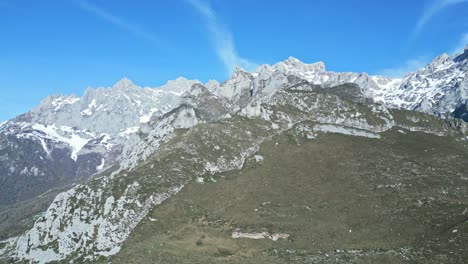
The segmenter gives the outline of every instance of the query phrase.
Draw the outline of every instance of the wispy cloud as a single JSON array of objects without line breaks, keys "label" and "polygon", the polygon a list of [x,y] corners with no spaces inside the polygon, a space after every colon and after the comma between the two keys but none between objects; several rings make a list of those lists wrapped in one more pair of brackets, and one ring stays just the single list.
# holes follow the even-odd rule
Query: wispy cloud
[{"label": "wispy cloud", "polygon": [[229,30],[221,25],[214,11],[208,3],[201,0],[187,0],[203,18],[206,25],[210,34],[218,57],[223,62],[229,73],[233,71],[236,66],[239,66],[248,70],[252,70],[258,66],[249,60],[238,55],[238,53],[236,50],[232,34]]},{"label": "wispy cloud", "polygon": [[132,23],[105,10],[100,7],[85,0],[73,0],[72,2],[76,4],[80,8],[89,13],[122,29],[138,37],[143,38],[156,43],[160,44],[164,41],[159,37],[155,35],[155,34],[140,27]]},{"label": "wispy cloud", "polygon": [[409,73],[413,72],[427,65],[429,61],[427,56],[422,56],[417,58],[408,60],[402,65],[391,68],[388,68],[378,72],[378,75],[381,75],[390,77],[399,78],[403,77]]},{"label": "wispy cloud", "polygon": [[468,45],[468,32],[463,34],[462,35],[457,45],[450,53],[452,55],[458,54],[464,51],[465,46]]},{"label": "wispy cloud", "polygon": [[418,20],[412,34],[412,39],[416,38],[420,33],[428,22],[438,13],[444,9],[450,6],[451,6],[465,2],[468,2],[468,0],[432,0],[432,2],[424,9],[423,13]]}]

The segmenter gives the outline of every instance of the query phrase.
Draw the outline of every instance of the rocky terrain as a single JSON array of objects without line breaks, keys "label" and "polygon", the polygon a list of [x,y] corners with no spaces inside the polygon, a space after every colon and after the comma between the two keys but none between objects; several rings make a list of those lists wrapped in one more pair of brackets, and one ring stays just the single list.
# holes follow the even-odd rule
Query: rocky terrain
[{"label": "rocky terrain", "polygon": [[29,112],[0,125],[0,234],[5,240],[0,243],[0,252],[5,262],[17,260],[29,263],[71,262],[162,263],[347,263],[354,261],[365,263],[460,263],[468,257],[463,245],[467,245],[466,160],[468,153],[468,127],[461,119],[466,118],[468,49],[456,57],[440,56],[424,68],[401,79],[326,71],[323,63],[305,64],[294,58],[272,65],[263,65],[251,73],[239,68],[225,82],[210,81],[206,84],[181,78],[157,88],[140,88],[126,78],[109,88],[87,89],[83,96],[50,96]]}]

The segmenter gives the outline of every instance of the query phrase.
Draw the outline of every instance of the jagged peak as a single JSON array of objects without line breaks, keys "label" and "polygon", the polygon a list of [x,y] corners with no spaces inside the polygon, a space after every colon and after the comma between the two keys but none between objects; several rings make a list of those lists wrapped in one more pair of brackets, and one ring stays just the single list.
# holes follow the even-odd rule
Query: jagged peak
[{"label": "jagged peak", "polygon": [[195,80],[188,79],[182,76],[179,77],[174,80],[169,80],[166,84],[166,85],[171,84],[177,84],[181,85],[179,84],[195,83],[199,83],[199,81],[195,79]]},{"label": "jagged peak", "polygon": [[291,56],[284,60],[278,63],[273,65],[273,66],[278,65],[289,67],[300,68],[305,66],[306,64],[300,60],[292,56]]},{"label": "jagged peak", "polygon": [[296,58],[292,56],[289,56],[288,59],[287,59],[283,62],[292,63],[300,63],[304,64],[303,62]]},{"label": "jagged peak", "polygon": [[450,58],[450,56],[448,54],[444,53],[440,55],[433,59],[430,64],[436,65],[436,64],[438,65],[444,62]]},{"label": "jagged peak", "polygon": [[302,61],[292,56],[291,56],[287,59],[282,62],[292,65],[310,65],[323,66],[324,69],[324,62],[322,61],[320,61],[312,63],[305,63]]},{"label": "jagged peak", "polygon": [[448,54],[444,53],[435,58],[425,67],[421,69],[417,72],[416,73],[424,72],[428,70],[430,72],[434,71],[437,67],[444,64],[448,61],[451,61],[451,57]]},{"label": "jagged peak", "polygon": [[180,95],[187,91],[191,88],[192,85],[199,83],[202,83],[198,80],[191,80],[181,76],[174,80],[170,80],[165,84],[162,86],[156,88],[156,89],[160,89],[169,92]]},{"label": "jagged peak", "polygon": [[209,93],[209,89],[204,85],[201,83],[194,83],[189,90],[185,91],[182,95],[182,97],[193,96],[197,96],[201,94],[208,93]]},{"label": "jagged peak", "polygon": [[319,71],[323,71],[327,70],[325,68],[325,63],[323,61],[319,61],[311,64],[308,65],[315,67],[314,68],[321,70]]},{"label": "jagged peak", "polygon": [[274,68],[279,69],[277,68],[296,69],[302,71],[324,72],[325,72],[325,65],[323,61],[319,61],[314,63],[310,63],[310,64],[302,62],[302,61],[294,57],[291,56],[287,59],[274,65],[271,67]]},{"label": "jagged peak", "polygon": [[454,61],[456,62],[460,62],[466,60],[468,60],[468,44],[466,44],[463,52],[459,53],[460,54],[455,55]]},{"label": "jagged peak", "polygon": [[124,77],[115,84],[114,85],[112,88],[115,89],[127,89],[138,88],[138,86],[134,84],[131,80],[125,77]]},{"label": "jagged peak", "polygon": [[219,84],[219,82],[217,80],[211,79],[207,81],[206,84]]},{"label": "jagged peak", "polygon": [[220,83],[216,80],[208,80],[205,84],[204,86],[207,88],[212,91],[213,90],[219,87],[220,85]]},{"label": "jagged peak", "polygon": [[85,97],[87,94],[91,94],[95,91],[97,91],[91,86],[87,86],[87,87],[84,92]]},{"label": "jagged peak", "polygon": [[236,66],[234,70],[232,76],[231,74],[231,78],[235,78],[240,75],[242,74],[246,75],[244,74],[249,74],[250,76],[250,73],[246,70],[240,67],[241,66]]}]

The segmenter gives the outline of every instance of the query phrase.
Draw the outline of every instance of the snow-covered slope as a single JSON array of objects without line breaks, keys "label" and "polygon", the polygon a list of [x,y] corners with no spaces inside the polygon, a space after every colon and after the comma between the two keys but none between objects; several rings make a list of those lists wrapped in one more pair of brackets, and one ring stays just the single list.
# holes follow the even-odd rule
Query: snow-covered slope
[{"label": "snow-covered slope", "polygon": [[131,127],[139,126],[142,123],[148,122],[151,116],[159,116],[167,112],[177,106],[180,102],[180,95],[198,81],[192,81],[180,78],[174,81],[170,81],[165,85],[159,88],[142,88],[134,84],[129,80],[125,78],[116,83],[113,87],[107,88],[100,87],[96,89],[88,88],[81,99],[75,96],[51,96],[42,101],[39,107],[36,108],[21,118],[30,123],[40,123],[46,125],[50,125],[74,127],[91,132],[117,134]]},{"label": "snow-covered slope", "polygon": [[428,113],[442,116],[453,113],[457,106],[467,103],[468,95],[468,45],[463,54],[453,57],[444,54],[436,58],[427,66],[415,72],[408,75],[404,78],[399,86],[387,90],[383,101],[392,107],[416,110]]},{"label": "snow-covered slope", "polygon": [[7,135],[32,139],[42,144],[45,152],[50,153],[48,142],[62,142],[71,150],[71,158],[76,161],[82,150],[89,144],[94,146],[103,145],[107,150],[116,145],[122,145],[129,134],[136,133],[141,125],[148,122],[153,118],[163,115],[181,104],[181,94],[189,90],[192,85],[200,82],[180,78],[169,82],[164,86],[156,88],[138,87],[129,80],[125,78],[109,88],[88,88],[81,98],[74,95],[67,96],[59,95],[52,95],[43,100],[40,105],[29,112],[0,125],[0,133]]},{"label": "snow-covered slope", "polygon": [[[140,88],[125,78],[109,88],[88,88],[81,97],[73,95],[52,95],[44,99],[39,106],[20,116],[0,124],[0,194],[0,205],[13,205],[33,198],[55,188],[61,188],[87,179],[93,175],[126,160],[122,156],[132,143],[131,139],[142,127],[179,106],[182,102],[182,94],[188,91],[192,85],[201,82],[182,78],[177,79],[157,88]],[[20,222],[22,216],[18,215],[18,221],[10,221],[15,224]],[[9,230],[0,229],[0,236]],[[4,214],[0,209],[0,215]]]}]

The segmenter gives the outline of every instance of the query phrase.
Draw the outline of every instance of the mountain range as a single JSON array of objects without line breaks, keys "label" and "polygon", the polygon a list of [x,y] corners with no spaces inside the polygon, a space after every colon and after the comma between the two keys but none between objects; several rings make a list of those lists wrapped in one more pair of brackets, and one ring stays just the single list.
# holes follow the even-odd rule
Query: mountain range
[{"label": "mountain range", "polygon": [[[115,263],[126,251],[125,244],[146,223],[158,222],[151,213],[180,195],[186,195],[186,189],[195,184],[215,185],[233,171],[248,172],[249,168],[270,164],[266,160],[278,143],[289,139],[290,148],[282,151],[306,151],[296,146],[324,139],[350,144],[356,140],[361,140],[364,149],[386,141],[406,142],[410,136],[416,142],[425,137],[431,140],[424,151],[456,146],[458,153],[433,170],[442,170],[458,179],[441,183],[459,204],[467,193],[467,188],[456,189],[466,176],[464,169],[468,152],[468,99],[468,45],[463,53],[453,56],[443,54],[421,69],[402,78],[393,78],[360,73],[327,71],[323,62],[306,64],[293,57],[273,65],[260,65],[253,73],[237,67],[229,79],[221,83],[211,80],[206,83],[181,77],[160,87],[139,87],[125,77],[110,88],[87,88],[82,97],[71,95],[52,95],[42,100],[39,106],[24,114],[0,124],[0,238],[5,239],[0,245],[0,253],[6,259],[37,263],[80,261],[103,262],[116,256]],[[227,224],[231,239],[240,238],[286,240],[294,234],[275,225],[276,221],[264,223],[272,228],[253,231],[255,224]],[[418,259],[429,246],[425,244],[407,251],[402,247],[379,253],[378,247],[353,253],[348,249],[345,254],[325,253],[332,256],[356,258],[368,254]],[[468,242],[466,236],[454,241],[455,256],[447,258],[453,263],[466,257],[466,251],[456,245]],[[396,188],[400,191],[408,190],[398,184],[386,178],[381,182],[376,179],[376,189]],[[420,176],[421,170],[433,181],[435,176],[424,168],[410,169],[414,161],[407,157],[409,166],[403,173]],[[387,146],[394,156],[385,156],[381,169],[391,168],[398,151],[395,145]],[[236,256],[237,252],[217,247],[217,257]],[[405,186],[420,186],[423,194],[428,187],[425,182],[413,181]],[[275,258],[293,249],[281,248],[274,254]],[[203,221],[204,215],[197,215],[192,221]],[[346,138],[330,138],[329,134],[339,134]],[[313,263],[314,256],[310,256],[302,262]],[[254,254],[259,262],[268,260]],[[355,172],[360,168],[352,167],[350,174]],[[277,250],[267,245],[266,250]],[[382,170],[376,174],[386,175]]]}]

